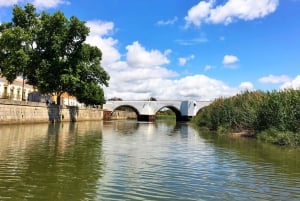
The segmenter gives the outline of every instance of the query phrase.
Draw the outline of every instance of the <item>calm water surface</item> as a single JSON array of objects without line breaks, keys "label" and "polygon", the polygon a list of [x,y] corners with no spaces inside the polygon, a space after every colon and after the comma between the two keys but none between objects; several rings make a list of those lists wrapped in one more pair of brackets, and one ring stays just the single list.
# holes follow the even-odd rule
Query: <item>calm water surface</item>
[{"label": "calm water surface", "polygon": [[251,139],[237,138],[231,138],[224,136],[216,136],[199,132],[186,124],[181,124],[161,122],[151,123],[140,123],[133,121],[114,121],[110,122],[88,122],[53,124],[15,125],[0,125],[0,200],[300,200],[300,150],[285,148],[264,144]]}]

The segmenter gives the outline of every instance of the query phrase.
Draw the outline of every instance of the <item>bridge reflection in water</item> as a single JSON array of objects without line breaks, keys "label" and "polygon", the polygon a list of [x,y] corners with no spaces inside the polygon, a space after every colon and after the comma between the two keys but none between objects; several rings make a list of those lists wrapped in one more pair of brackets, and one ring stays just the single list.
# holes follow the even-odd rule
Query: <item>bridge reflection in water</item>
[{"label": "bridge reflection in water", "polygon": [[198,111],[204,107],[209,105],[213,101],[108,101],[103,105],[103,109],[111,113],[121,107],[128,107],[132,109],[137,115],[137,119],[140,121],[155,121],[155,117],[157,112],[164,108],[169,108],[175,113],[176,117],[176,121],[188,121],[192,117],[196,115]]}]

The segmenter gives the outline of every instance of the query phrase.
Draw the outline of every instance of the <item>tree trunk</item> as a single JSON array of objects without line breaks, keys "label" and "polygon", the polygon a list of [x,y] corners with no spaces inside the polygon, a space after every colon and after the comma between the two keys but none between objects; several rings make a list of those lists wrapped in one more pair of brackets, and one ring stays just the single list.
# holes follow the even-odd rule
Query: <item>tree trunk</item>
[{"label": "tree trunk", "polygon": [[61,94],[58,94],[57,96],[57,100],[56,101],[57,105],[60,105],[61,103],[60,104],[61,100]]}]

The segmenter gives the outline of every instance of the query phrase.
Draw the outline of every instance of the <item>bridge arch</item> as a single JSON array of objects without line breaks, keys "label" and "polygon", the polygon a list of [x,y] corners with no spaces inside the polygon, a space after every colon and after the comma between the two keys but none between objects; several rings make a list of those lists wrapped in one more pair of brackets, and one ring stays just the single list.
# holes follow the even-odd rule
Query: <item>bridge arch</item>
[{"label": "bridge arch", "polygon": [[125,108],[124,107],[132,109],[135,113],[136,111],[137,116],[139,113],[138,109],[131,105],[120,105],[116,107],[113,111],[115,111],[121,108]]},{"label": "bridge arch", "polygon": [[170,105],[166,105],[162,107],[160,107],[157,111],[156,109],[155,114],[156,116],[158,112],[165,108],[167,108],[171,110],[173,113],[174,111],[174,113],[176,117],[176,121],[178,121],[182,119],[182,115],[179,109],[174,106]]},{"label": "bridge arch", "polygon": [[[131,110],[126,112],[133,112],[137,115],[136,116],[137,119],[140,114],[138,110],[138,109],[131,105],[129,105],[123,104],[125,105],[120,105],[113,109],[113,111],[111,113],[112,117],[116,119],[119,119],[128,118],[128,114],[127,116],[123,114],[123,118],[122,116],[120,116],[119,112],[123,111],[125,112],[127,111],[123,109],[125,108],[129,108],[127,109]],[[130,117],[131,118],[132,118],[131,114]]]}]

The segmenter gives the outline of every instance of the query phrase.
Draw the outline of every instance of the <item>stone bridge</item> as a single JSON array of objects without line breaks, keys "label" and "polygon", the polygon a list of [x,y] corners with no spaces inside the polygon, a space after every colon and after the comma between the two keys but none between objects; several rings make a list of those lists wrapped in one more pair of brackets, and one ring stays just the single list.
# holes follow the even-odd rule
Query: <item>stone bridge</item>
[{"label": "stone bridge", "polygon": [[213,101],[107,101],[103,106],[104,110],[113,112],[119,108],[122,107],[128,107],[133,109],[137,115],[137,117],[139,121],[153,121],[155,120],[155,116],[157,112],[164,108],[168,108],[172,110],[176,115],[176,120],[179,121],[188,121],[191,117],[195,116],[200,109],[210,104]]}]

